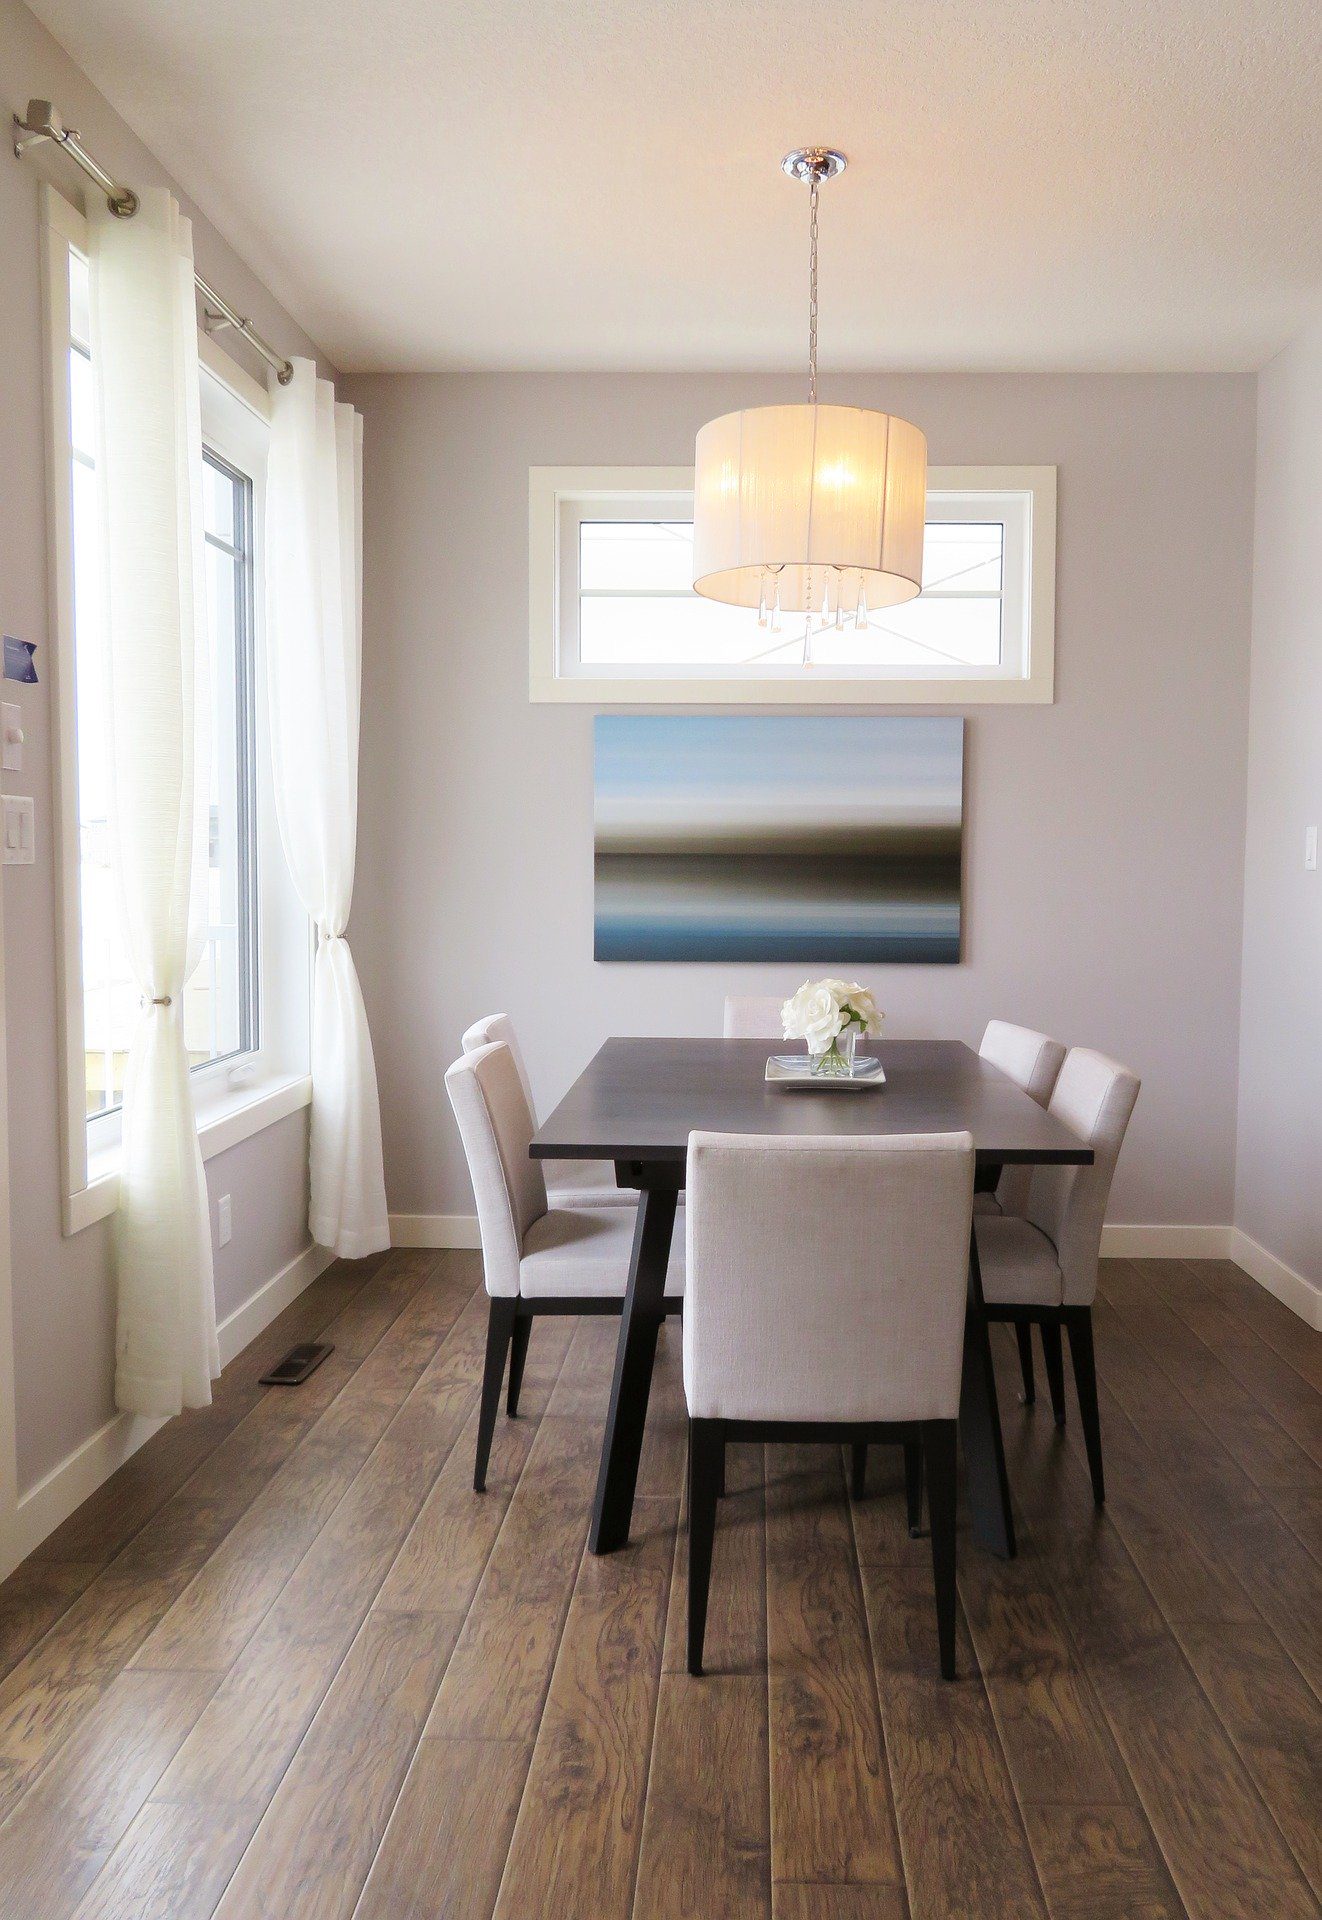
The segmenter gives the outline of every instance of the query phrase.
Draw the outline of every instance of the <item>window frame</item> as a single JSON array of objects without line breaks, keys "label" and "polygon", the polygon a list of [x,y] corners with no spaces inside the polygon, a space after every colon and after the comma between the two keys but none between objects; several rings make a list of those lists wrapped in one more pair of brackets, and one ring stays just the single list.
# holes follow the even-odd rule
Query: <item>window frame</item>
[{"label": "window frame", "polygon": [[[692,517],[693,469],[688,467],[532,467],[529,471],[529,685],[531,702],[609,705],[843,705],[871,707],[901,705],[1048,704],[1054,700],[1056,470],[1054,466],[930,467],[929,494],[1024,496],[1023,539],[1028,547],[1018,579],[1003,586],[1003,606],[1020,596],[1024,623],[1023,671],[975,668],[937,676],[884,668],[861,668],[846,672],[833,665],[722,677],[663,671],[565,670],[562,639],[567,609],[576,620],[578,588],[564,562],[568,529],[601,514],[602,507],[677,507],[679,520]],[[1007,556],[1013,540],[1007,520]]]},{"label": "window frame", "polygon": [[[256,976],[255,1048],[199,1064],[190,1075],[204,1161],[231,1147],[312,1101],[309,1077],[313,933],[289,877],[279,839],[266,698],[263,541],[265,468],[271,404],[266,389],[199,328],[204,446],[251,482],[253,770]],[[113,1213],[117,1204],[121,1109],[89,1118],[86,1113],[77,753],[68,351],[71,338],[68,253],[88,251],[88,230],[82,214],[49,183],[42,183],[42,278],[47,337],[45,386],[50,634],[48,670],[53,762],[52,844],[56,886],[57,1041],[60,1085],[62,1226],[68,1236]]]}]

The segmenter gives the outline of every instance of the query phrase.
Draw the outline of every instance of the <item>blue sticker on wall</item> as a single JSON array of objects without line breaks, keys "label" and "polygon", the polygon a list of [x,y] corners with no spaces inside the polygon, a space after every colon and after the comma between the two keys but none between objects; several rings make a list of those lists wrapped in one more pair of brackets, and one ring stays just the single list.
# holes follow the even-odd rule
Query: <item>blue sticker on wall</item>
[{"label": "blue sticker on wall", "polygon": [[4,679],[36,685],[38,678],[34,658],[37,643],[26,642],[5,634],[4,639]]}]

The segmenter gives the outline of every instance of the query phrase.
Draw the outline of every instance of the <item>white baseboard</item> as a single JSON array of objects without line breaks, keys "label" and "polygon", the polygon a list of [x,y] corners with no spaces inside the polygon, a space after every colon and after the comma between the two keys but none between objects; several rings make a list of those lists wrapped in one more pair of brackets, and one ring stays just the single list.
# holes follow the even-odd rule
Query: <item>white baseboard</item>
[{"label": "white baseboard", "polygon": [[1232,1257],[1230,1253],[1231,1227],[1218,1225],[1150,1224],[1107,1224],[1103,1227],[1100,1252],[1103,1258],[1157,1259],[1164,1258],[1189,1259],[1219,1259]]},{"label": "white baseboard", "polygon": [[1290,1267],[1238,1228],[1230,1229],[1230,1250],[1227,1256],[1313,1329],[1322,1332],[1322,1288]]},{"label": "white baseboard", "polygon": [[[1157,1259],[1230,1259],[1313,1327],[1322,1330],[1322,1291],[1232,1226],[1211,1224],[1137,1224],[1115,1223],[1103,1227],[1101,1253],[1104,1258]],[[416,1248],[479,1248],[480,1240],[476,1216],[468,1214],[397,1214],[390,1217],[392,1246]]]},{"label": "white baseboard", "polygon": [[[100,1428],[18,1499],[10,1564],[0,1569],[0,1576],[19,1564],[166,1422],[162,1419],[120,1413]],[[291,1261],[217,1326],[221,1363],[225,1366],[325,1270],[335,1256],[315,1244]]]},{"label": "white baseboard", "polygon": [[218,1324],[217,1334],[222,1366],[227,1365],[247,1346],[331,1264],[335,1257],[329,1250],[313,1243],[278,1272],[243,1303]]},{"label": "white baseboard", "polygon": [[480,1248],[481,1242],[476,1216],[467,1214],[437,1215],[411,1214],[392,1214],[389,1221],[392,1247],[405,1248]]}]

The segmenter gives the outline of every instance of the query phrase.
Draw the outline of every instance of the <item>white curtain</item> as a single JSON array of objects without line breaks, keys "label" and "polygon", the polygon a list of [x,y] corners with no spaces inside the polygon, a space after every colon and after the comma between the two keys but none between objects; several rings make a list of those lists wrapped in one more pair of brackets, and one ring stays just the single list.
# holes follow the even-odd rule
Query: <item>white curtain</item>
[{"label": "white curtain", "polygon": [[313,985],[310,1231],[315,1241],[344,1257],[357,1258],[389,1246],[376,1072],[363,1000],[345,934],[353,889],[356,843],[361,651],[361,420],[306,359],[294,359],[291,383],[274,386],[266,513],[267,594],[266,615],[270,716],[278,818],[285,852],[298,895],[318,930]]},{"label": "white curtain", "polygon": [[167,192],[146,191],[134,218],[115,218],[101,196],[89,195],[92,352],[99,408],[97,471],[101,510],[111,749],[112,840],[128,950],[142,1003],[127,1065],[117,1232],[118,1299],[116,1401],[122,1409],[159,1417],[210,1403],[210,1380],[219,1374],[208,1206],[185,1047],[182,995],[205,941],[208,813],[207,619],[202,526],[202,453],[191,230]]}]

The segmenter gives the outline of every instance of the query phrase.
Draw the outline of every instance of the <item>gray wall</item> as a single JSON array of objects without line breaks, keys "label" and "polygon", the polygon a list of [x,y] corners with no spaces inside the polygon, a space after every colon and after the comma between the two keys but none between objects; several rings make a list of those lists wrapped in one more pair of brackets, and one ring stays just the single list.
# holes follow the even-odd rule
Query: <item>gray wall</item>
[{"label": "gray wall", "polygon": [[[36,864],[3,869],[4,900],[18,1470],[22,1492],[112,1417],[114,1302],[108,1221],[68,1239],[61,1237],[56,1054],[55,890],[52,862],[52,797],[48,603],[38,187],[43,175],[74,191],[82,176],[57,153],[17,163],[6,154],[0,164],[0,595],[2,631],[38,642],[39,687],[23,689],[24,768],[4,775],[5,790],[36,796]],[[233,1196],[235,1239],[217,1258],[217,1306],[222,1318],[306,1246],[306,1115],[299,1114],[208,1164],[210,1192]],[[0,64],[5,122],[33,96],[52,99],[98,159],[132,185],[169,182],[156,162],[35,19],[14,0],[0,0]],[[193,216],[197,265],[273,340],[289,351],[315,352],[311,342],[263,290],[208,224],[184,203]]]},{"label": "gray wall", "polygon": [[1322,1286],[1322,874],[1303,870],[1305,826],[1322,823],[1322,326],[1321,321],[1267,366],[1259,378],[1256,504],[1236,1225],[1313,1284]]},{"label": "gray wall", "polygon": [[[1254,381],[1248,376],[937,376],[827,378],[823,397],[892,406],[927,429],[934,464],[1056,463],[1060,474],[1056,705],[969,711],[965,962],[956,968],[875,967],[869,974],[893,1036],[943,1034],[974,1040],[996,1014],[1109,1050],[1141,1072],[1145,1085],[1113,1198],[1112,1219],[1135,1222],[1228,1223],[1233,1200],[1254,459]],[[351,933],[371,1017],[380,1078],[390,1201],[393,1212],[470,1213],[472,1200],[440,1077],[465,1024],[482,1011],[508,1009],[522,1032],[539,1101],[552,1102],[609,1032],[718,1033],[723,993],[792,990],[802,967],[594,964],[591,955],[591,712],[529,705],[527,690],[527,471],[530,464],[687,463],[698,424],[730,406],[799,396],[799,381],[729,375],[443,375],[352,379],[345,389],[365,413],[365,662],[359,877]]]}]

